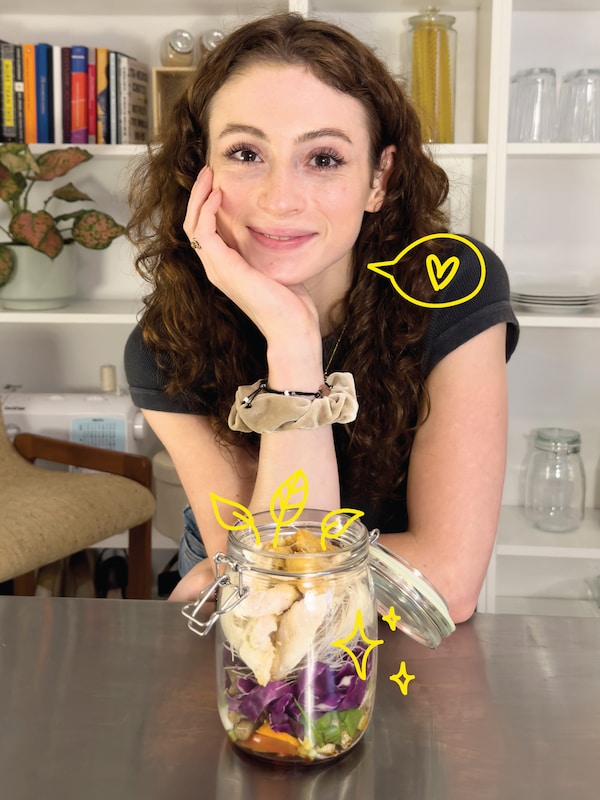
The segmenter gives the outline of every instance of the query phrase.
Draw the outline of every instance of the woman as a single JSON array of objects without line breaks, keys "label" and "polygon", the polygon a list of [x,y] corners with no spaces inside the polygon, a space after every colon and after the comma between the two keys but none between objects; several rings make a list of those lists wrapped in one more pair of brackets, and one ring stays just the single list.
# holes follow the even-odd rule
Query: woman
[{"label": "woman", "polygon": [[[181,579],[171,599],[192,600],[214,575],[212,555],[226,547],[226,533],[216,521],[209,493],[243,504],[253,512],[265,510],[276,487],[300,467],[308,478],[308,507],[330,510],[342,506],[363,509],[365,525],[382,529],[386,544],[421,569],[445,596],[454,621],[466,620],[474,610],[494,541],[503,482],[506,433],[506,360],[516,345],[517,325],[509,303],[506,272],[493,253],[478,243],[436,237],[410,248],[412,242],[448,231],[442,207],[449,189],[446,175],[423,150],[418,120],[402,89],[370,49],[336,26],[292,14],[277,14],[238,27],[201,63],[187,95],[180,100],[132,183],[130,237],[138,249],[136,267],[152,285],[143,317],[127,343],[125,360],[132,396],[172,458],[191,506],[180,550]],[[366,265],[392,260],[409,249],[392,271],[398,288]],[[456,276],[443,287],[454,257],[459,261]],[[476,250],[485,260],[485,277]]]}]

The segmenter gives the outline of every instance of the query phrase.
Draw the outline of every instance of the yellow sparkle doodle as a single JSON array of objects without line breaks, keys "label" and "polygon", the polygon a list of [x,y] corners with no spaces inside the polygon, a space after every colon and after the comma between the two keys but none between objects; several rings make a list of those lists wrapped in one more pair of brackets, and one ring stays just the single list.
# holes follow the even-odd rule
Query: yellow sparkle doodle
[{"label": "yellow sparkle doodle", "polygon": [[382,620],[386,622],[390,626],[391,631],[395,631],[397,627],[397,622],[401,619],[401,615],[396,615],[394,606],[391,606],[387,615],[382,616]]},{"label": "yellow sparkle doodle", "polygon": [[[486,275],[486,267],[484,258],[478,247],[466,238],[457,234],[447,233],[438,233],[425,236],[415,241],[402,250],[392,261],[371,262],[367,264],[367,268],[389,279],[395,289],[403,298],[412,303],[426,308],[440,308],[454,306],[467,302],[478,294],[484,283]],[[384,269],[387,267],[392,267],[399,263],[405,255],[419,245],[430,240],[444,238],[460,241],[472,250],[478,258],[481,273],[479,281],[475,289],[465,296],[451,301],[437,303],[420,300],[412,297],[403,291],[392,274]],[[442,263],[436,254],[428,254],[425,265],[432,286],[436,292],[446,287],[455,278],[460,266],[460,259],[456,256],[451,256]]]},{"label": "yellow sparkle doodle", "polygon": [[[337,640],[331,643],[331,647],[337,647],[348,653],[354,663],[358,677],[363,680],[366,680],[366,665],[369,654],[376,647],[384,643],[384,640],[371,640],[365,634],[361,610],[359,608],[356,614],[355,625],[350,635],[343,639]],[[352,641],[359,631],[361,640],[365,642],[368,646],[363,655],[360,664],[357,657],[347,644]]]},{"label": "yellow sparkle doodle", "polygon": [[415,679],[415,675],[411,675],[407,674],[406,665],[405,661],[401,661],[399,670],[396,674],[389,676],[389,679],[394,682],[399,686],[400,690],[405,697],[408,693],[408,684]]}]

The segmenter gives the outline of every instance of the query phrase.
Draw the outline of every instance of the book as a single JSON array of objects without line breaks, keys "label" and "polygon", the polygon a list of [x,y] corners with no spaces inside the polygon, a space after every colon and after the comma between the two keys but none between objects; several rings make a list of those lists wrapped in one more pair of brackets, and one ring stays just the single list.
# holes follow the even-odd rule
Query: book
[{"label": "book", "polygon": [[87,144],[88,140],[88,78],[87,74],[88,62],[88,47],[79,45],[72,45],[71,51],[71,144]]},{"label": "book", "polygon": [[110,144],[109,108],[109,78],[108,55],[109,52],[107,48],[96,48],[96,55],[96,140],[98,144]]},{"label": "book", "polygon": [[88,52],[88,65],[87,69],[88,89],[88,102],[87,107],[88,129],[88,144],[96,143],[97,139],[97,80],[96,49],[91,47]]},{"label": "book", "polygon": [[37,142],[42,143],[53,143],[54,139],[53,86],[52,47],[49,43],[36,43],[35,48],[36,101],[37,131]]},{"label": "book", "polygon": [[58,45],[52,45],[53,99],[54,133],[54,143],[61,143],[68,142],[70,138],[65,138],[64,121],[64,92],[65,86],[63,72],[63,49]]},{"label": "book", "polygon": [[14,98],[15,110],[16,132],[16,140],[21,143],[25,142],[24,95],[23,51],[23,46],[20,44],[15,44],[14,77]]},{"label": "book", "polygon": [[63,46],[61,49],[61,68],[60,72],[61,78],[61,85],[60,100],[62,121],[61,122],[61,141],[64,143],[71,143],[71,132],[72,128],[71,113],[72,89],[71,46]]},{"label": "book", "polygon": [[145,143],[148,138],[148,103],[150,70],[146,64],[134,58],[120,55],[118,59],[119,80],[118,109],[119,116],[118,123],[118,142],[122,144],[136,144]]},{"label": "book", "polygon": [[37,121],[36,98],[35,55],[35,44],[27,43],[22,45],[23,57],[24,106],[25,137],[24,141],[29,144],[37,142]]},{"label": "book", "polygon": [[16,127],[14,85],[14,44],[4,41],[0,42],[0,78],[2,86],[2,112],[0,118],[0,137],[3,142],[16,142]]},{"label": "book", "polygon": [[108,115],[109,129],[109,142],[112,144],[117,144],[118,96],[118,83],[117,60],[118,52],[109,49],[108,58],[108,62],[109,76],[108,81],[109,111]]}]

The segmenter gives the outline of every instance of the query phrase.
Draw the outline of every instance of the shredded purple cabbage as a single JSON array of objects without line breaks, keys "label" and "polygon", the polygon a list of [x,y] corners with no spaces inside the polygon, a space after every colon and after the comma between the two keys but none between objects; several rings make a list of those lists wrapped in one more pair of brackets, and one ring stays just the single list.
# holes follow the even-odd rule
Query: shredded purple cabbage
[{"label": "shredded purple cabbage", "polygon": [[[233,696],[228,692],[226,696],[229,708],[256,723],[264,713],[273,731],[289,733],[300,739],[304,738],[304,726],[303,709],[312,720],[330,711],[343,711],[359,708],[364,701],[371,669],[371,658],[367,662],[367,681],[358,676],[354,662],[348,656],[336,670],[324,662],[312,663],[300,671],[295,682],[273,681],[263,687],[251,678],[238,678],[237,683],[238,693]],[[364,652],[359,646],[356,650],[356,656],[360,659]]]}]

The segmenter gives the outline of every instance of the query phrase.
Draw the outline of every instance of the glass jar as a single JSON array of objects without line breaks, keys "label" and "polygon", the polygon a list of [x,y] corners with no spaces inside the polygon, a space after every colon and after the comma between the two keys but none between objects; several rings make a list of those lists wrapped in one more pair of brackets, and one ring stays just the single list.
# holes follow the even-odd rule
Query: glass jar
[{"label": "glass jar", "polygon": [[[384,586],[379,602],[381,612],[387,613],[393,603],[401,618],[397,627],[433,648],[454,629],[443,600],[427,580],[405,562],[374,543],[379,531],[370,532],[359,520],[344,514],[305,509],[293,524],[279,526],[267,512],[253,516],[254,527],[239,527],[229,531],[227,554],[216,554],[217,580],[203,591],[196,603],[183,607],[190,629],[204,637],[216,622],[217,703],[222,724],[235,747],[260,758],[276,762],[320,764],[337,758],[357,745],[367,729],[375,700],[378,637],[376,583]],[[198,611],[217,588],[217,609],[206,622],[199,620]],[[402,577],[412,573],[416,583]]]},{"label": "glass jar", "polygon": [[527,518],[540,530],[552,532],[566,532],[576,530],[583,520],[585,503],[585,474],[580,454],[581,438],[577,431],[559,428],[540,428],[533,432],[534,448],[529,459],[526,471],[525,509]]},{"label": "glass jar", "polygon": [[455,17],[441,14],[438,8],[429,7],[425,13],[409,18],[410,30],[407,37],[407,51],[409,75],[409,92],[421,122],[423,141],[433,143],[453,143],[454,139],[455,72],[457,36],[454,27]]},{"label": "glass jar", "polygon": [[188,31],[181,29],[176,29],[163,38],[161,43],[160,54],[161,64],[166,67],[189,67],[193,65],[195,56],[195,42],[193,36]]}]

